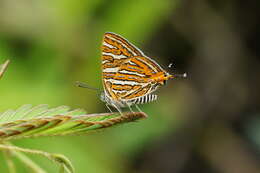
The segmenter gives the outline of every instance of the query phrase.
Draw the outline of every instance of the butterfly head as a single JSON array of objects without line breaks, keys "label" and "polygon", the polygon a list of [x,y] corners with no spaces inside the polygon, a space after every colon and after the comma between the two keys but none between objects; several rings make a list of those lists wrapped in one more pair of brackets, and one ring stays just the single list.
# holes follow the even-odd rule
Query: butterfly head
[{"label": "butterfly head", "polygon": [[171,78],[172,78],[174,77],[170,74],[166,72],[160,72],[158,73],[153,75],[153,77],[151,79],[152,83],[157,85],[161,85],[161,86],[166,84],[167,81]]},{"label": "butterfly head", "polygon": [[188,77],[187,76],[187,75],[186,73],[182,74],[173,74],[165,73],[157,77],[155,81],[157,81],[155,82],[161,85],[165,85],[169,79],[184,78]]}]

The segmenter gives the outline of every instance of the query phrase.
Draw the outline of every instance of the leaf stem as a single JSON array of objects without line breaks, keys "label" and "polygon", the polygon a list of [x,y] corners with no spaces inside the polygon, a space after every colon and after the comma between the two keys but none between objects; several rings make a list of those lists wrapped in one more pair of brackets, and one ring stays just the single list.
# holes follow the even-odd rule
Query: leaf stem
[{"label": "leaf stem", "polygon": [[39,165],[34,162],[28,157],[24,154],[16,151],[12,151],[13,154],[22,162],[35,173],[48,173],[42,169]]},{"label": "leaf stem", "polygon": [[6,70],[8,65],[10,61],[8,60],[6,60],[4,64],[0,65],[0,80]]},{"label": "leaf stem", "polygon": [[3,151],[3,154],[6,161],[9,172],[10,173],[16,173],[16,171],[14,163],[11,157],[12,157],[12,153],[9,151]]},{"label": "leaf stem", "polygon": [[[61,166],[65,167],[65,170],[69,170],[66,172],[73,173],[74,171],[74,169],[70,161],[64,156],[63,155],[50,153],[38,150],[37,150],[22,148],[10,145],[0,144],[0,149],[4,150],[8,150],[16,153],[16,156],[27,163],[27,165],[31,165],[29,166],[35,170],[36,169],[38,169],[34,166],[37,164],[31,164],[34,163],[29,161],[31,160],[25,159],[27,158],[19,154],[22,154],[17,152],[22,152],[27,153],[39,155],[43,156],[54,162],[59,164]],[[38,165],[37,166],[38,168]]]}]

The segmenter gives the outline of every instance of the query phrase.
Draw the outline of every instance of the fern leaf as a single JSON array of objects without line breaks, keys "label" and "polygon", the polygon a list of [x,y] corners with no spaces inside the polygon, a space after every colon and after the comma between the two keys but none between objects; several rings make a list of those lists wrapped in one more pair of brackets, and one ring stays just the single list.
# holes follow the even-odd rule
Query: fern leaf
[{"label": "fern leaf", "polygon": [[68,135],[75,134],[80,134],[105,128],[110,127],[115,125],[133,121],[143,118],[147,117],[147,115],[143,113],[139,112],[133,113],[124,113],[122,116],[118,113],[87,114],[84,110],[80,109],[72,110],[72,112],[68,106],[60,106],[56,108],[48,109],[48,105],[40,105],[33,107],[30,105],[25,105],[15,110],[8,110],[0,114],[0,140],[6,140],[29,137],[46,136]]}]

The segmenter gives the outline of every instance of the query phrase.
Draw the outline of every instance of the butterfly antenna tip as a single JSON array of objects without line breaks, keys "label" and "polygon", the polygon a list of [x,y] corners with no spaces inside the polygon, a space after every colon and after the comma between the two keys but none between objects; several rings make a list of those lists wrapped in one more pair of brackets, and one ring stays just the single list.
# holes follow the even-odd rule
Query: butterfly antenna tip
[{"label": "butterfly antenna tip", "polygon": [[174,77],[181,78],[186,78],[187,77],[187,73],[182,73],[184,74],[175,74]]}]

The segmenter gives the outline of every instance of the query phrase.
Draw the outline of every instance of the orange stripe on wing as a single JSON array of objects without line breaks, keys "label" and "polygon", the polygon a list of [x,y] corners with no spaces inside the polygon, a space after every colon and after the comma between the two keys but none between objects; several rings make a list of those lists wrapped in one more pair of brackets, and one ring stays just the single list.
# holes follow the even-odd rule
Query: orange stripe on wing
[{"label": "orange stripe on wing", "polygon": [[110,62],[107,62],[102,65],[102,69],[111,68],[116,67],[120,67],[122,63],[124,63],[126,59],[109,59],[108,61]]},{"label": "orange stripe on wing", "polygon": [[141,58],[139,57],[134,57],[136,58],[132,58],[131,61],[141,68],[144,74],[149,75],[155,74],[156,73],[152,68],[142,61],[137,58]]},{"label": "orange stripe on wing", "polygon": [[[107,37],[105,37],[104,40],[104,42],[118,49],[115,49],[119,51],[127,57],[132,57],[134,56],[131,52],[126,49],[128,48],[126,48],[121,44]],[[104,48],[106,48],[113,49],[106,46],[104,46]],[[102,45],[102,50],[104,50],[103,48],[103,46]]]},{"label": "orange stripe on wing", "polygon": [[123,99],[132,99],[143,96],[150,90],[151,86],[150,84],[145,87],[139,89],[134,92],[129,94],[122,98]]},{"label": "orange stripe on wing", "polygon": [[157,71],[158,72],[160,72],[164,70],[156,63],[149,59],[145,57],[137,57],[140,59],[148,64],[149,64],[154,67]]},{"label": "orange stripe on wing", "polygon": [[133,85],[135,86],[129,85],[124,85],[116,84],[112,84],[112,89],[120,91],[126,90],[124,91],[136,90],[140,88],[142,86],[140,85]]},{"label": "orange stripe on wing", "polygon": [[120,67],[120,70],[126,70],[132,72],[136,72],[141,74],[145,74],[145,73],[142,68],[139,67],[141,66],[132,65],[128,63],[124,64]]},{"label": "orange stripe on wing", "polygon": [[114,77],[113,79],[121,81],[132,81],[140,83],[144,83],[148,82],[148,79],[143,77],[138,76],[133,74],[129,74],[117,73]]},{"label": "orange stripe on wing", "polygon": [[103,72],[102,74],[104,79],[113,79],[116,74],[117,73],[109,72]]},{"label": "orange stripe on wing", "polygon": [[113,61],[114,59],[112,56],[108,55],[102,55],[102,60],[104,60]]},{"label": "orange stripe on wing", "polygon": [[108,46],[102,46],[102,52],[109,53],[111,53],[115,55],[121,55],[122,53],[120,50],[107,47]]},{"label": "orange stripe on wing", "polygon": [[132,51],[137,55],[139,56],[143,56],[143,54],[138,50],[129,42],[125,39],[118,35],[113,33],[105,33],[105,35],[109,36],[117,40],[118,40],[124,44]]}]

